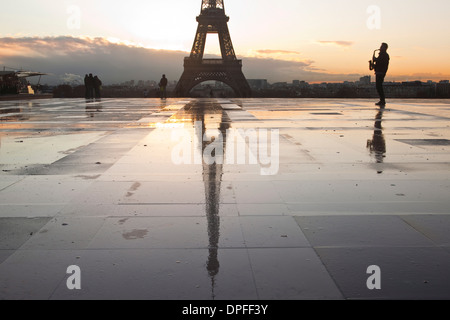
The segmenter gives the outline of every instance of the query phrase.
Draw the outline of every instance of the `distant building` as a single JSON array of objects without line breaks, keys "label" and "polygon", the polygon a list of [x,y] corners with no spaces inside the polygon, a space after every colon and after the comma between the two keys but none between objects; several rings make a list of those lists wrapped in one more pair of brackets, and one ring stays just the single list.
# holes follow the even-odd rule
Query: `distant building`
[{"label": "distant building", "polygon": [[252,90],[264,90],[268,88],[268,84],[267,79],[247,79],[247,81],[249,84]]},{"label": "distant building", "polygon": [[361,85],[370,85],[371,83],[371,76],[365,76],[360,78],[358,84]]},{"label": "distant building", "polygon": [[287,88],[288,86],[287,82],[275,82],[277,83],[273,83],[272,86],[274,88]]},{"label": "distant building", "polygon": [[292,84],[294,87],[304,89],[309,87],[309,83],[305,81],[297,80],[293,80]]},{"label": "distant building", "polygon": [[450,96],[450,81],[448,80],[443,80],[436,84],[436,93],[437,97],[442,98],[449,98]]}]

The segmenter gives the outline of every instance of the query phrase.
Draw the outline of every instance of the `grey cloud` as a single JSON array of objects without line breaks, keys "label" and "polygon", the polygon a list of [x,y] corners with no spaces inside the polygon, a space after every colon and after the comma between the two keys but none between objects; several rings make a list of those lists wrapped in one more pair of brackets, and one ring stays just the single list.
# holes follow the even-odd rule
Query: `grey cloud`
[{"label": "grey cloud", "polygon": [[[129,80],[157,80],[165,73],[170,80],[178,80],[183,70],[183,59],[190,53],[181,51],[159,50],[113,43],[101,38],[90,39],[69,37],[53,37],[39,38],[30,37],[26,38],[0,38],[0,65],[15,67],[52,74],[42,78],[41,83],[56,84],[67,78],[65,74],[70,74],[72,78],[90,73],[99,75],[104,84],[120,83]],[[243,71],[247,78],[265,78],[270,82],[283,81],[289,81],[296,79],[311,81],[356,80],[359,75],[333,75],[314,68],[312,60],[298,61],[291,61],[276,59],[268,59],[249,57],[243,57]]]},{"label": "grey cloud", "polygon": [[87,72],[99,75],[105,84],[117,83],[132,79],[138,80],[157,79],[164,73],[172,79],[176,79],[181,75],[184,57],[188,53],[176,51],[157,50],[135,47],[112,43],[102,38],[90,39],[84,39],[69,37],[51,37],[46,38],[0,38],[0,53],[2,48],[7,48],[17,53],[13,55],[0,55],[0,63],[8,66],[33,70],[53,74],[46,77],[41,81],[56,84],[66,74],[70,74],[84,76]]}]

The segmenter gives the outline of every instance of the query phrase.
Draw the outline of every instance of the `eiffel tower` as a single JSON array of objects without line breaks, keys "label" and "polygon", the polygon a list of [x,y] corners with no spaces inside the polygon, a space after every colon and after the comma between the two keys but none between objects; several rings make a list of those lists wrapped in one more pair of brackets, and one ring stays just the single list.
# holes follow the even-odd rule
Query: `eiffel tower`
[{"label": "eiffel tower", "polygon": [[[211,80],[221,81],[231,87],[237,97],[249,97],[251,94],[251,89],[242,71],[242,60],[237,60],[233,47],[227,24],[229,17],[225,15],[224,0],[202,0],[201,13],[197,18],[198,26],[193,46],[189,57],[184,58],[184,71],[179,81],[175,90],[177,96],[182,97],[188,96],[191,89],[203,82]],[[203,59],[207,33],[214,33],[218,34],[222,58],[220,59]]]}]

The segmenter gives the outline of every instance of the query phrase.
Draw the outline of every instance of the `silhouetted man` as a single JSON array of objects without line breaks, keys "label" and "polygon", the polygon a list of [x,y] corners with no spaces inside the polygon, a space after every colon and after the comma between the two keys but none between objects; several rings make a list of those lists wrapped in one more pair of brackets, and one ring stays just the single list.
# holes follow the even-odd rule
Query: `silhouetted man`
[{"label": "silhouetted man", "polygon": [[98,99],[102,98],[101,97],[100,92],[102,84],[101,80],[99,79],[97,75],[93,78],[94,86],[95,98]]},{"label": "silhouetted man", "polygon": [[86,90],[87,88],[87,99],[93,99],[94,97],[94,79],[92,74],[90,73],[87,79]]},{"label": "silhouetted man", "polygon": [[168,81],[165,75],[166,74],[163,74],[161,79],[159,83],[159,85],[161,93],[161,99],[166,99],[167,97],[166,89],[167,87]]},{"label": "silhouetted man", "polygon": [[89,93],[88,89],[89,83],[89,78],[87,74],[86,74],[84,78],[85,92],[85,98],[88,99],[89,99]]},{"label": "silhouetted man", "polygon": [[390,58],[387,52],[388,46],[386,43],[382,43],[380,49],[380,53],[378,57],[373,59],[375,64],[374,68],[376,76],[376,88],[380,98],[380,101],[375,104],[383,108],[386,104],[385,97],[383,86],[384,81],[386,74],[388,70]]}]

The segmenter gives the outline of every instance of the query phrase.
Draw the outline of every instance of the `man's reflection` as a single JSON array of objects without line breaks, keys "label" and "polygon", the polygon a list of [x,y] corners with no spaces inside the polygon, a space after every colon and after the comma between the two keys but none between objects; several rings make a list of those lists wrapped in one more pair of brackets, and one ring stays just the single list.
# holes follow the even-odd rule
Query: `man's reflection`
[{"label": "man's reflection", "polygon": [[165,99],[161,99],[160,102],[160,109],[161,111],[165,110],[165,109],[167,106],[167,100]]},{"label": "man's reflection", "polygon": [[[370,151],[371,154],[375,156],[376,163],[383,163],[385,157],[386,151],[386,144],[384,136],[382,130],[383,130],[382,125],[382,120],[384,109],[380,109],[376,116],[374,127],[374,133],[372,139],[367,141],[367,147]],[[377,173],[381,174],[382,172],[380,169]]]},{"label": "man's reflection", "polygon": [[103,108],[100,102],[87,102],[86,105],[85,111],[88,116],[92,118],[98,113],[102,112],[102,108]]}]

